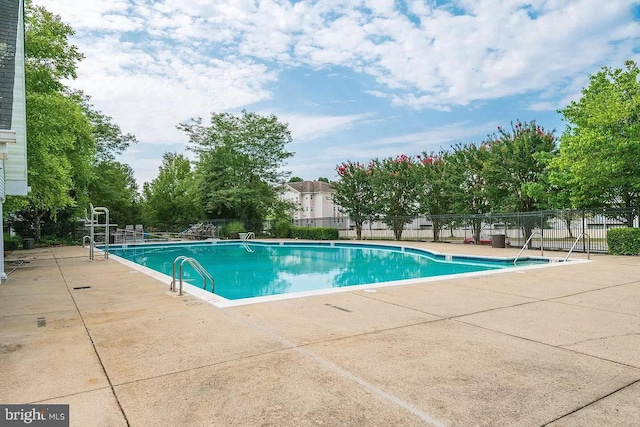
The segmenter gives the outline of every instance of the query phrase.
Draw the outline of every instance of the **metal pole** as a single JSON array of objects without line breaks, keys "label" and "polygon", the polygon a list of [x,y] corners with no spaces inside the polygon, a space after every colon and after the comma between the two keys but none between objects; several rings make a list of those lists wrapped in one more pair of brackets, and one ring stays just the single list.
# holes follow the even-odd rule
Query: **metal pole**
[{"label": "metal pole", "polygon": [[90,204],[90,257],[90,261],[94,261],[94,244],[95,239],[94,218],[94,208],[92,204]]}]

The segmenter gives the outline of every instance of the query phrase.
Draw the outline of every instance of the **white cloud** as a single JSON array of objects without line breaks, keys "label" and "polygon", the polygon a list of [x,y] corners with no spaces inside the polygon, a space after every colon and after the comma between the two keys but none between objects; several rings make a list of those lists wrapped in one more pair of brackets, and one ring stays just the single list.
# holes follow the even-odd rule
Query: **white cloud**
[{"label": "white cloud", "polygon": [[280,113],[278,117],[280,121],[288,123],[288,126],[295,144],[300,144],[314,140],[350,127],[363,120],[375,115],[370,113],[342,116],[311,116],[299,114]]},{"label": "white cloud", "polygon": [[[604,65],[621,66],[639,44],[640,25],[630,10],[637,0],[453,0],[446,2],[406,1],[406,15],[400,2],[392,0],[303,0],[292,3],[286,0],[163,0],[151,1],[115,0],[106,2],[97,0],[33,0],[60,16],[78,32],[74,40],[86,57],[79,69],[79,80],[72,84],[90,94],[97,108],[115,119],[125,132],[134,132],[145,144],[162,143],[183,147],[186,139],[174,126],[191,117],[237,109],[272,100],[283,71],[348,69],[367,79],[354,79],[359,91],[387,101],[398,110],[436,110],[448,112],[462,105],[476,106],[480,103],[521,94],[540,94],[528,107],[534,111],[554,110],[578,96],[589,75]],[[296,143],[303,144],[361,124],[371,110],[361,103],[352,110],[287,113],[281,106],[277,108],[283,121],[288,121]],[[458,123],[449,128],[439,127],[430,133],[374,141],[375,153],[388,153],[381,147],[418,149],[421,140],[447,142],[446,130],[463,139],[469,131]],[[361,147],[344,147],[346,154],[362,152]]]}]

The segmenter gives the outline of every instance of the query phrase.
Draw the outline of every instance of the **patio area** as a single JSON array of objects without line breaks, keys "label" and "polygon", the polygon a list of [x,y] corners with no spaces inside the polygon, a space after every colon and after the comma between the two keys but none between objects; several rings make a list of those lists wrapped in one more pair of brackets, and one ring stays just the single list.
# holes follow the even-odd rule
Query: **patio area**
[{"label": "patio area", "polygon": [[[591,254],[592,262],[378,289],[375,293],[356,291],[218,309],[194,296],[171,294],[169,286],[113,260],[90,261],[87,247],[55,247],[14,252],[6,257],[9,278],[0,288],[0,403],[69,403],[71,426],[225,425],[250,426],[440,426],[571,426],[638,425],[640,410],[640,258]],[[436,252],[515,257],[519,250],[464,245],[412,243]]]}]

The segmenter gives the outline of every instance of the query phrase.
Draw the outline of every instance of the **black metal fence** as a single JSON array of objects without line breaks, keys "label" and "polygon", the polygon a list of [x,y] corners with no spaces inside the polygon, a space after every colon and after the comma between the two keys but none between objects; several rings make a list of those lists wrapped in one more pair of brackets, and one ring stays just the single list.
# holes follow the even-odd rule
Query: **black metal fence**
[{"label": "black metal fence", "polygon": [[[561,210],[520,213],[496,213],[475,215],[465,214],[395,218],[404,224],[401,239],[419,241],[437,241],[464,244],[495,244],[504,240],[506,246],[521,248],[531,236],[530,248],[539,248],[542,240],[545,249],[567,251],[576,243],[575,251],[586,251],[587,247],[594,252],[607,252],[606,232],[611,228],[624,227],[640,228],[639,220],[640,208],[624,209]],[[356,239],[356,225],[347,215],[333,217],[297,219],[292,221],[292,225],[304,227],[328,227],[337,228],[341,239]],[[80,242],[87,231],[82,223],[66,223],[62,225],[49,223],[42,223],[42,236],[60,238]],[[364,222],[362,229],[362,238],[366,240],[395,240],[393,229],[378,217]],[[244,224],[248,231],[254,231],[258,234],[268,234],[272,224],[268,221],[261,225]],[[240,220],[208,220],[199,225],[218,230],[229,223]],[[23,227],[21,223],[14,223],[15,230],[22,238],[33,237],[33,230]]]},{"label": "black metal fence", "polygon": [[[526,243],[527,238],[531,237],[530,248],[539,248],[542,240],[545,249],[567,251],[575,244],[574,251],[586,251],[588,245],[593,252],[607,252],[606,233],[608,229],[619,227],[639,227],[639,210],[635,209],[604,209],[543,211],[520,213],[500,213],[467,215],[463,214],[455,215],[421,216],[396,219],[404,223],[401,240],[434,241],[474,244],[495,244],[496,240],[504,240],[506,246],[521,247]],[[294,226],[311,227],[333,227],[339,230],[341,239],[356,239],[356,227],[354,222],[344,215],[335,217],[298,219],[292,221]],[[366,240],[395,240],[392,228],[379,218],[374,218],[363,223],[362,238]],[[475,240],[478,233],[481,240]]]}]

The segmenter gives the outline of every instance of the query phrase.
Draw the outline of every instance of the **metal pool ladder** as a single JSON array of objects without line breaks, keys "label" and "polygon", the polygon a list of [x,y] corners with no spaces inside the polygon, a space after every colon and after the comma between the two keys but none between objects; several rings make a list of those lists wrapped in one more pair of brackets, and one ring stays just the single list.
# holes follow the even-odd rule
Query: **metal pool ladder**
[{"label": "metal pool ladder", "polygon": [[174,261],[172,267],[172,281],[170,284],[170,291],[175,293],[176,277],[176,264],[180,261],[179,270],[179,295],[182,296],[183,294],[183,267],[185,263],[187,263],[192,266],[195,271],[200,275],[203,280],[203,289],[206,289],[207,278],[211,283],[211,292],[214,293],[214,280],[210,274],[204,269],[198,261],[190,257],[184,256],[178,256]]},{"label": "metal pool ladder", "polygon": [[583,236],[587,238],[587,251],[586,249],[587,254],[587,258],[590,259],[590,238],[589,234],[585,233],[581,233],[576,239],[569,251],[569,252],[563,261],[567,261],[573,250],[576,246],[578,242]]},{"label": "metal pool ladder", "polygon": [[254,232],[249,232],[242,236],[242,243],[247,252],[253,253],[254,251],[246,242],[250,239],[255,239],[256,237]]}]

